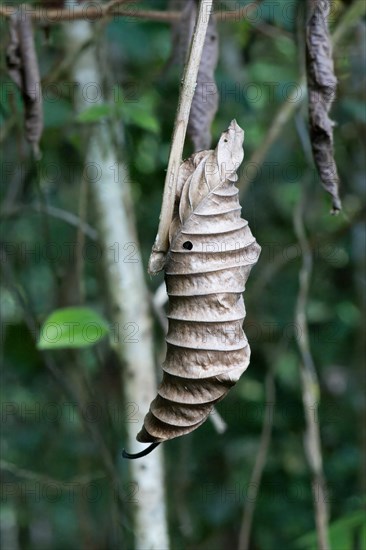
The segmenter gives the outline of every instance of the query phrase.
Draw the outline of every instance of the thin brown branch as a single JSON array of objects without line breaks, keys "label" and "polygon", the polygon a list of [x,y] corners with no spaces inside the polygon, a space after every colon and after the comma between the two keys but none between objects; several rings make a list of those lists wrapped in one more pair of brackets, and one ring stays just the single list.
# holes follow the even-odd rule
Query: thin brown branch
[{"label": "thin brown branch", "polygon": [[265,22],[258,23],[252,22],[253,29],[263,34],[272,38],[284,37],[290,40],[293,40],[293,33],[289,32],[282,28],[269,24]]},{"label": "thin brown branch", "polygon": [[178,103],[165,182],[158,230],[149,261],[148,270],[150,274],[154,274],[162,270],[169,245],[169,230],[172,221],[179,167],[182,161],[182,156],[187,127],[199,69],[208,23],[212,8],[212,0],[201,0],[199,6],[196,22],[187,63],[184,70],[181,90]]},{"label": "thin brown branch", "polygon": [[[301,104],[302,101],[306,94],[306,81],[305,76],[302,76],[299,82],[294,86],[294,90],[287,99],[280,107],[268,131],[261,144],[254,152],[247,162],[246,166],[254,166],[256,170],[246,171],[240,179],[238,183],[241,197],[243,197],[248,188],[255,178],[257,171],[262,165],[271,146],[276,140],[295,111]],[[300,100],[296,99],[300,96]]]},{"label": "thin brown branch", "polygon": [[[73,5],[63,8],[46,8],[43,6],[31,6],[24,4],[14,6],[4,5],[0,6],[0,16],[9,17],[20,11],[28,13],[33,21],[44,23],[56,23],[62,21],[85,20],[91,21],[114,15],[118,5],[131,3],[131,0],[111,0],[110,2],[98,5],[94,2],[90,4],[86,3],[83,7],[77,7]],[[131,16],[131,10],[124,10],[126,14]]]},{"label": "thin brown branch", "polygon": [[62,53],[62,57],[56,60],[54,66],[46,76],[42,79],[41,84],[45,87],[50,84],[53,84],[57,81],[62,78],[63,75],[69,72],[77,61],[80,55],[82,55],[85,50],[91,46],[92,40],[91,40],[80,45],[78,49],[68,54]]},{"label": "thin brown branch", "polygon": [[[43,23],[52,24],[64,21],[70,21],[85,20],[90,22],[109,17],[127,17],[132,19],[147,20],[165,23],[172,23],[178,20],[181,15],[180,11],[145,10],[136,8],[136,2],[131,2],[131,0],[114,0],[106,4],[102,4],[98,5],[94,2],[89,5],[87,3],[81,8],[73,6],[61,9],[27,6],[26,9],[33,21]],[[257,0],[241,8],[234,10],[219,10],[214,14],[218,22],[229,22],[246,20],[251,12],[255,9],[261,0]],[[0,7],[0,16],[9,17],[20,9],[25,9],[24,6],[15,6],[4,5]],[[130,8],[121,8],[117,4],[131,4]]]},{"label": "thin brown branch", "polygon": [[[274,255],[258,275],[251,288],[251,300],[255,300],[265,289],[267,284],[271,282],[281,269],[285,267],[289,262],[294,261],[294,257],[290,254],[285,253],[285,251],[295,249],[298,243],[289,243],[291,244],[281,246],[281,251]],[[361,207],[348,216],[346,224],[327,234],[317,235],[311,237],[307,240],[312,251],[317,251],[318,255],[321,247],[337,239],[347,232],[357,222],[365,217],[366,211],[366,205],[361,206]],[[271,246],[275,246],[279,243],[267,243]]]},{"label": "thin brown branch", "polygon": [[89,238],[95,242],[97,239],[97,231],[87,223],[83,221],[76,215],[71,212],[49,205],[45,206],[39,203],[29,204],[31,205],[22,204],[16,205],[10,209],[3,209],[0,213],[0,219],[4,219],[11,218],[28,209],[33,210],[38,213],[46,211],[49,216],[59,219],[72,226],[78,228]]},{"label": "thin brown branch", "polygon": [[93,481],[106,478],[106,474],[102,472],[97,472],[91,475],[74,477],[67,481],[57,479],[32,471],[19,467],[15,464],[2,459],[0,461],[0,469],[10,473],[20,478],[38,482],[38,483],[46,485],[51,485],[55,487],[63,488],[68,487],[72,484],[77,488],[82,489],[82,486],[88,484]]},{"label": "thin brown branch", "polygon": [[132,19],[141,20],[152,21],[166,23],[172,23],[178,20],[181,15],[181,11],[170,11],[148,10],[137,10],[119,9],[114,12],[113,15],[119,17],[128,17]]},{"label": "thin brown branch", "polygon": [[300,371],[302,396],[305,414],[306,428],[304,439],[305,453],[312,476],[312,485],[314,501],[315,519],[318,541],[318,547],[322,550],[329,550],[328,527],[328,517],[326,485],[323,470],[323,464],[318,416],[318,403],[320,395],[320,390],[314,361],[311,353],[306,312],[308,300],[313,261],[311,248],[307,239],[303,219],[303,201],[301,201],[294,215],[294,228],[302,252],[303,262],[299,274],[299,290],[295,315],[296,330],[295,334],[301,357],[301,367]]}]

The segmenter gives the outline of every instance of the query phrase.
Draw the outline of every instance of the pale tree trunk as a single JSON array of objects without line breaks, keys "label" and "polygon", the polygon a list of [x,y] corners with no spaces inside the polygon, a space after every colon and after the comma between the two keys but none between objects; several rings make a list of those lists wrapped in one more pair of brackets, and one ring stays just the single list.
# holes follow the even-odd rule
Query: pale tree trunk
[{"label": "pale tree trunk", "polygon": [[[144,279],[143,268],[139,252],[132,208],[130,183],[126,167],[118,158],[109,124],[98,123],[93,128],[88,147],[86,162],[98,165],[100,178],[91,179],[89,187],[95,208],[95,222],[103,250],[105,277],[112,306],[113,321],[118,331],[115,346],[115,350],[122,364],[122,383],[126,403],[131,405],[132,418],[127,419],[128,442],[127,449],[132,452],[141,450],[135,440],[136,433],[142,425],[144,416],[156,392],[152,330],[148,304],[148,294]],[[166,518],[163,465],[161,448],[157,448],[154,452],[143,458],[130,461],[132,480],[137,486],[134,520],[135,524],[135,545],[138,550],[160,549],[165,550],[169,548]],[[87,88],[92,82],[101,92],[102,84],[95,48],[90,45],[77,59],[73,68],[73,78],[79,85],[76,103],[79,112],[93,105],[87,100]],[[89,23],[81,21],[65,24],[65,41],[69,51],[77,51],[92,38],[92,28]]]}]

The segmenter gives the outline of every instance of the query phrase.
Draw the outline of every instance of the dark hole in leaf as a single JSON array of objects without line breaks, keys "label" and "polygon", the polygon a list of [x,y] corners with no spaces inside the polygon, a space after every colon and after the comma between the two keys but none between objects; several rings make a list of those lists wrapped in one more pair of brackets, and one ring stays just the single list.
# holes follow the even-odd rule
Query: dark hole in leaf
[{"label": "dark hole in leaf", "polygon": [[183,243],[183,248],[187,250],[192,250],[193,246],[192,242],[188,241],[187,241]]},{"label": "dark hole in leaf", "polygon": [[224,142],[227,142],[229,140],[225,139],[224,138]]}]

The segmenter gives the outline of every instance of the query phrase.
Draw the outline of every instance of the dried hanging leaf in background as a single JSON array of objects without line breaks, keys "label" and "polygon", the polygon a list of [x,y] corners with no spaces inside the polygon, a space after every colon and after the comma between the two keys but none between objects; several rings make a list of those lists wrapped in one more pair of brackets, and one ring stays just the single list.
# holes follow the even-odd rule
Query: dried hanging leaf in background
[{"label": "dried hanging leaf in background", "polygon": [[[211,144],[211,125],[218,108],[218,90],[215,82],[214,75],[218,59],[218,35],[215,18],[211,15],[208,26],[203,49],[202,56],[197,78],[197,85],[193,99],[190,114],[187,130],[188,135],[192,141],[195,152],[209,148]],[[188,0],[184,5],[181,18],[178,22],[173,25],[172,32],[172,40],[175,51],[175,57],[178,63],[183,66],[186,61],[192,39],[195,24],[197,16],[198,8],[196,0]],[[183,5],[175,1],[172,8],[178,8]]]},{"label": "dried hanging leaf in background", "polygon": [[26,10],[17,10],[17,13],[11,16],[9,29],[10,31],[10,41],[7,48],[6,57],[7,66],[10,77],[20,89],[24,103],[26,138],[31,143],[35,156],[39,158],[39,143],[43,129],[43,120],[42,97],[41,83],[37,57],[34,41],[32,23]]},{"label": "dried hanging leaf in background", "polygon": [[156,443],[186,434],[194,430],[206,420],[214,405],[225,396],[249,365],[250,349],[242,327],[245,311],[242,293],[251,268],[257,261],[260,249],[245,220],[240,217],[241,209],[238,198],[238,190],[234,183],[237,179],[236,172],[243,158],[243,131],[234,120],[222,135],[215,150],[205,151],[194,154],[180,166],[180,170],[175,213],[170,232],[170,246],[165,267],[166,284],[169,297],[167,347],[166,359],[163,365],[163,381],[144,421],[144,426],[137,437],[138,441]]},{"label": "dried hanging leaf in background", "polygon": [[339,178],[334,158],[333,143],[333,121],[328,117],[335,95],[337,80],[334,73],[331,42],[329,34],[327,18],[330,10],[329,0],[307,0],[308,12],[306,31],[306,62],[309,97],[309,113],[310,135],[314,160],[324,187],[332,197],[333,213],[337,213],[341,208],[341,202],[339,196]]}]

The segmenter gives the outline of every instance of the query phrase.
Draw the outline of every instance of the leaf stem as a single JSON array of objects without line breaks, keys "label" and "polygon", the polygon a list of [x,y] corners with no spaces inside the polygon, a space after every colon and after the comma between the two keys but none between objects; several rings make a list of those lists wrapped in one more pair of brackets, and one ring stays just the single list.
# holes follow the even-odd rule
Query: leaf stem
[{"label": "leaf stem", "polygon": [[160,443],[161,442],[154,442],[148,447],[142,451],[134,454],[129,453],[124,449],[123,448],[122,454],[123,458],[132,459],[136,459],[144,457],[152,452]]}]

